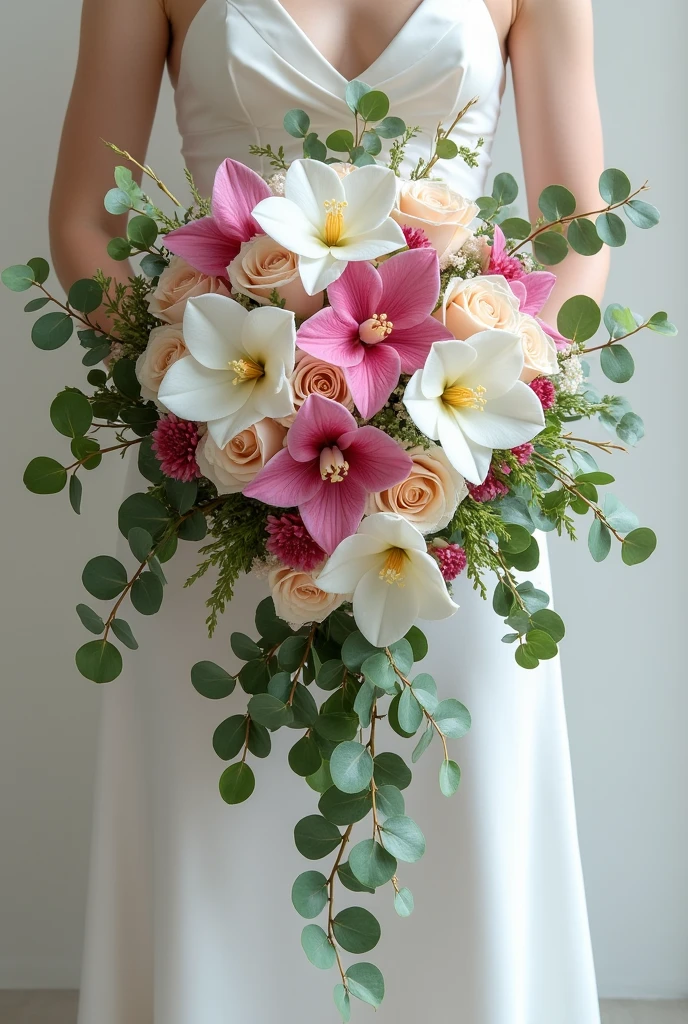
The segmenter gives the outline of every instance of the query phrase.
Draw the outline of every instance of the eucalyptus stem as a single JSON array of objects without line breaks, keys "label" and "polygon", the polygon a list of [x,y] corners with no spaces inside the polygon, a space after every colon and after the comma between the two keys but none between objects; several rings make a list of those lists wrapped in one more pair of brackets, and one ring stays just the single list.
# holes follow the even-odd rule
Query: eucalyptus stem
[{"label": "eucalyptus stem", "polygon": [[443,129],[441,122],[437,128],[430,159],[423,168],[422,172],[411,176],[418,180],[428,176],[430,171],[440,158],[437,152],[437,147],[438,143],[448,138],[451,133],[466,114],[470,108],[478,102],[478,97],[474,97],[461,109],[447,129]]},{"label": "eucalyptus stem", "polygon": [[[426,709],[421,706],[424,715],[428,721],[433,727],[442,741],[444,752],[444,759],[449,761],[449,754],[445,736],[434,718]],[[396,674],[403,684],[412,690],[412,684],[400,670],[396,664],[389,648],[384,649]]]},{"label": "eucalyptus stem", "polygon": [[[593,502],[588,499],[575,485],[575,479],[558,463],[543,456],[536,452],[534,457],[549,467],[552,476],[562,484],[570,493],[574,494],[576,498],[584,502],[593,512],[595,516],[615,537],[620,543],[624,543],[624,538],[609,523],[601,509]],[[566,475],[569,478],[567,482]]]},{"label": "eucalyptus stem", "polygon": [[584,444],[594,447],[610,455],[614,449],[625,453],[627,450],[624,446],[616,444],[610,441],[597,441],[590,439],[586,439],[575,437],[570,434],[562,435],[562,439],[568,441],[575,443]]},{"label": "eucalyptus stem", "polygon": [[137,160],[127,151],[121,149],[113,143],[101,138],[101,140],[108,148],[129,161],[155,182],[158,188],[179,208],[183,208],[183,205],[176,198],[149,165],[143,165]]},{"label": "eucalyptus stem", "polygon": [[334,950],[343,985],[348,993],[348,988],[345,971],[342,964],[334,932],[334,888],[336,875],[353,828],[353,824],[349,824],[342,838],[337,855],[331,872],[327,880],[328,894],[328,938]]},{"label": "eucalyptus stem", "polygon": [[145,439],[142,437],[138,437],[113,446],[88,453],[85,457],[65,468],[67,472],[80,466],[89,461],[98,455],[102,455],[114,451],[124,449],[136,444],[140,443]]}]

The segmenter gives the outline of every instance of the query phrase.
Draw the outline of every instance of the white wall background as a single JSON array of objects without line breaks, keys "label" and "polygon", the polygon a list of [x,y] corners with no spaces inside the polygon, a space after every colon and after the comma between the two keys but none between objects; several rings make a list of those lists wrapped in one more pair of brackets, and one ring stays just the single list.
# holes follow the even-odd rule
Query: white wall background
[{"label": "white wall background", "polygon": [[[685,456],[680,447],[685,420],[686,342],[652,335],[635,345],[638,373],[626,390],[634,408],[645,417],[648,436],[631,456],[616,458],[617,492],[659,534],[659,551],[646,565],[628,569],[616,557],[594,567],[583,543],[575,547],[562,540],[552,545],[557,603],[570,629],[563,660],[581,845],[601,996],[677,997],[688,994],[688,764],[684,613],[686,605]],[[61,457],[64,448],[48,422],[48,404],[64,383],[82,380],[76,346],[45,355],[32,347],[20,297],[4,293],[2,301],[1,342],[2,575],[0,625],[3,634],[0,717],[0,987],[71,987],[77,985],[84,909],[99,693],[71,667],[83,633],[72,608],[83,598],[79,575],[86,559],[111,547],[120,480],[99,475],[98,487],[88,488],[84,516],[77,521],[63,496],[41,499],[24,492],[20,478],[28,460],[39,453]],[[686,91],[684,48],[688,19],[683,1],[596,0],[599,88],[610,164],[624,168],[635,181],[650,177],[665,223],[615,254],[607,297],[646,313],[665,308],[686,332],[685,190],[686,134],[677,104]],[[0,0],[1,198],[0,267],[47,252],[47,208],[59,130],[71,82],[77,43],[79,0],[54,0],[39,6]],[[165,86],[149,158],[175,188],[183,189],[170,90]],[[519,166],[512,102],[507,95],[494,170]]]}]

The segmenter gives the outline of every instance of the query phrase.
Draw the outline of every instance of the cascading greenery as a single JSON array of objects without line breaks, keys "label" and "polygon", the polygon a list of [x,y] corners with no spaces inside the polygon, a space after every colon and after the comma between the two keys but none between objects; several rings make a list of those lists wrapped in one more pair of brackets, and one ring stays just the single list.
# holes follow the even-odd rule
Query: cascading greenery
[{"label": "cascading greenery", "polygon": [[[234,632],[230,647],[244,665],[236,675],[207,660],[192,666],[192,684],[206,698],[224,700],[240,685],[248,697],[245,713],[231,715],[218,725],[212,743],[220,759],[231,763],[220,776],[220,795],[231,805],[249,798],[256,782],[248,758],[269,756],[272,732],[285,727],[299,733],[289,752],[289,766],[317,794],[317,811],[295,824],[294,843],[307,861],[329,860],[323,870],[306,870],[293,882],[294,909],[307,921],[302,933],[303,950],[315,967],[339,969],[334,999],[344,1021],[349,1021],[351,996],[378,1007],[384,995],[383,975],[373,964],[346,958],[371,952],[380,938],[380,924],[366,908],[340,906],[336,889],[370,893],[390,884],[396,911],[403,918],[413,911],[413,895],[403,883],[403,864],[420,860],[426,840],[404,805],[413,772],[402,756],[384,750],[383,728],[416,742],[410,760],[416,763],[437,735],[441,749],[439,781],[442,794],[452,796],[460,782],[460,768],[450,756],[446,740],[462,737],[470,727],[469,711],[455,698],[440,699],[432,676],[413,667],[427,652],[427,641],[417,626],[390,648],[373,648],[360,633],[346,605],[321,622],[294,629],[278,618],[270,597],[256,609],[257,640]],[[146,489],[123,500],[117,522],[128,542],[135,568],[107,554],[91,559],[83,570],[83,586],[95,600],[112,603],[107,615],[80,603],[76,613],[93,636],[75,655],[80,673],[98,683],[111,682],[121,673],[123,648],[137,649],[137,640],[121,611],[126,599],[143,616],[160,611],[166,582],[163,565],[175,555],[179,541],[202,542],[201,563],[187,585],[214,571],[216,580],[207,601],[209,634],[230,600],[237,577],[265,554],[267,506],[238,494],[220,495],[208,479],[184,484],[165,476],[150,444],[160,413],[155,404],[143,398],[134,365],[159,321],[148,310],[148,299],[169,262],[164,233],[211,210],[187,174],[193,202],[185,209],[151,169],[114,146],[110,147],[153,181],[175,208],[171,216],[156,206],[122,165],[104,204],[113,215],[131,214],[126,236],[111,240],[107,252],[114,261],[140,257],[140,271],[123,287],[101,273],[73,285],[64,303],[46,289],[50,266],[40,257],[6,269],[1,278],[10,290],[38,292],[24,309],[41,313],[30,332],[34,345],[49,352],[63,346],[77,332],[90,391],[67,386],[50,405],[50,422],[69,441],[73,462],[38,456],[27,467],[23,482],[35,494],[54,494],[66,488],[75,513],[82,511],[82,478],[101,466],[105,454],[136,455]],[[589,382],[588,354],[599,353],[601,372],[614,383],[626,383],[635,369],[626,341],[646,329],[669,337],[677,332],[663,311],[644,318],[619,303],[601,309],[590,297],[577,296],[563,303],[557,329],[572,344],[559,358],[554,402],[527,466],[508,452],[494,452],[493,471],[508,488],[506,496],[482,503],[466,497],[440,537],[465,549],[469,579],[484,598],[486,573],[497,577],[491,604],[508,629],[503,641],[513,645],[517,663],[528,670],[555,656],[566,629],[559,615],[549,608],[549,595],[515,575],[538,567],[540,531],[575,536],[577,524],[589,518],[588,547],[595,562],[606,558],[615,539],[628,566],[644,561],[654,550],[656,538],[612,493],[600,500],[599,489],[615,481],[594,459],[642,439],[644,424],[625,398],[599,393]],[[625,219],[642,230],[656,225],[660,216],[620,170],[608,169],[600,176],[600,209],[580,212],[572,192],[557,184],[545,189],[538,200],[541,215],[534,224],[514,211],[519,189],[511,174],[498,174],[491,195],[479,198],[481,234],[491,238],[498,223],[507,240],[507,252],[530,268],[560,263],[571,249],[585,256],[626,241]],[[392,140],[386,164],[399,174],[407,144],[420,130],[389,114],[389,98],[359,81],[345,90],[355,124],[319,140],[305,111],[288,111],[283,124],[289,135],[303,140],[304,157],[331,162],[346,159],[358,167],[377,162],[385,140]],[[427,179],[440,160],[459,159],[474,167],[483,141],[461,148],[449,136],[470,103],[448,128],[438,128],[427,159],[419,159],[408,176]],[[399,388],[372,422],[405,444],[424,441],[403,410]],[[613,440],[590,440],[573,434],[573,423],[596,418]],[[284,149],[252,148],[275,172],[287,168]],[[97,322],[103,307],[114,327],[108,333]],[[442,285],[462,271],[450,268],[442,274]],[[605,340],[587,346],[604,325]],[[107,371],[96,365],[111,356]]]}]

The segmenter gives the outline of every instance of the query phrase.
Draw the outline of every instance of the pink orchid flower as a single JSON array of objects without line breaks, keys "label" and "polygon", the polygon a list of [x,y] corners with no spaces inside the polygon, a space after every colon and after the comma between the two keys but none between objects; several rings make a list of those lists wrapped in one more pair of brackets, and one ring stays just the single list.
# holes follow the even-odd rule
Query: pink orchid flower
[{"label": "pink orchid flower", "polygon": [[546,303],[556,283],[556,276],[550,272],[542,271],[526,272],[518,259],[507,254],[505,234],[497,224],[494,230],[494,236],[489,265],[486,274],[500,274],[507,280],[512,291],[519,300],[521,312],[535,317],[542,328],[555,342],[558,349],[568,348],[569,342],[557,330],[540,319],[538,315]]},{"label": "pink orchid flower", "polygon": [[355,533],[363,517],[368,494],[386,489],[406,479],[412,468],[412,460],[393,439],[377,428],[370,426],[359,427],[351,413],[338,403],[319,395],[310,395],[300,409],[287,435],[287,447],[275,455],[244,490],[246,496],[283,508],[298,508],[306,529],[327,554],[331,554],[342,540]]},{"label": "pink orchid flower", "polygon": [[381,409],[398,383],[401,372],[410,374],[423,367],[433,342],[453,339],[452,334],[431,315],[438,297],[440,284],[438,258],[434,249],[421,248],[400,253],[384,261],[378,269],[363,261],[349,264],[343,275],[327,289],[331,306],[317,312],[302,325],[297,334],[297,344],[304,351],[334,365],[342,367],[354,401],[362,416],[367,419]]},{"label": "pink orchid flower", "polygon": [[247,166],[228,158],[218,168],[215,178],[212,199],[212,215],[189,223],[169,233],[165,239],[165,246],[173,253],[184,258],[193,268],[209,276],[226,277],[228,264],[238,255],[241,244],[263,231],[252,216],[252,211],[259,202],[271,195],[270,189],[260,176]]}]

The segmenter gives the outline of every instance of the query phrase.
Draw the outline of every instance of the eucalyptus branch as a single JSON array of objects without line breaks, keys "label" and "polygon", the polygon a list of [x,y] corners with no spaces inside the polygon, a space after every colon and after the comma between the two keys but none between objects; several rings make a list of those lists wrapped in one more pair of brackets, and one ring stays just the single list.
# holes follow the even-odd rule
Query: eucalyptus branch
[{"label": "eucalyptus branch", "polygon": [[344,988],[348,993],[348,988],[346,976],[344,968],[342,964],[334,932],[334,890],[336,875],[353,828],[353,824],[349,824],[342,838],[336,858],[331,872],[327,880],[328,896],[328,927],[327,931],[329,940],[334,950],[339,970]]},{"label": "eucalyptus branch", "polygon": [[569,442],[588,445],[596,448],[606,453],[611,455],[613,450],[624,452],[628,451],[624,446],[616,444],[610,441],[598,441],[590,439],[586,439],[575,437],[570,434],[564,434],[561,439]]},{"label": "eucalyptus branch", "polygon": [[[423,713],[428,722],[435,730],[440,738],[443,745],[445,761],[449,759],[449,755],[445,736],[433,716],[421,705]],[[397,676],[403,684],[412,690],[412,684],[399,669],[389,648],[385,648],[385,652]]]},{"label": "eucalyptus branch", "polygon": [[411,174],[411,179],[416,180],[429,176],[430,171],[440,158],[437,149],[439,143],[449,138],[451,133],[466,114],[470,108],[478,102],[478,97],[474,97],[461,109],[447,129],[443,129],[442,124],[438,125],[429,161],[426,163],[420,161],[414,170]]},{"label": "eucalyptus branch", "polygon": [[73,319],[82,324],[89,329],[102,334],[105,340],[116,341],[120,340],[102,329],[98,324],[91,321],[86,314],[82,316],[79,312],[76,311],[68,304],[63,303],[50,293],[43,285],[34,280],[33,286],[39,288],[49,300],[60,308]]},{"label": "eucalyptus branch", "polygon": [[538,453],[534,453],[534,458],[548,466],[551,474],[567,490],[577,498],[585,503],[593,512],[595,516],[615,537],[621,544],[624,540],[620,533],[613,528],[598,505],[588,499],[578,488],[573,477],[558,463],[545,457]]},{"label": "eucalyptus branch", "polygon": [[127,151],[121,149],[113,143],[101,138],[101,141],[110,149],[133,164],[146,175],[153,180],[159,189],[179,208],[183,208],[183,205],[176,198],[149,165],[143,165]]},{"label": "eucalyptus branch", "polygon": [[294,675],[290,694],[287,703],[290,707],[293,702],[300,675],[309,656],[313,645],[318,625],[315,621],[311,627],[304,653]]},{"label": "eucalyptus branch", "polygon": [[124,449],[136,444],[140,443],[145,439],[142,437],[138,437],[113,446],[95,451],[90,452],[83,458],[64,468],[68,472],[71,470],[76,469],[96,456],[105,454],[114,451]]},{"label": "eucalyptus branch", "polygon": [[[617,342],[624,341],[648,327],[650,321],[647,321],[636,327],[636,329],[620,337],[610,337],[608,341],[602,344],[581,350],[579,354],[588,354],[606,348],[610,347]],[[567,358],[570,353],[563,357]]]}]

